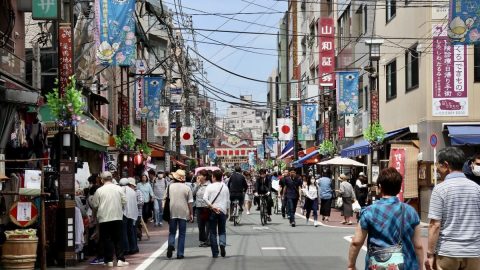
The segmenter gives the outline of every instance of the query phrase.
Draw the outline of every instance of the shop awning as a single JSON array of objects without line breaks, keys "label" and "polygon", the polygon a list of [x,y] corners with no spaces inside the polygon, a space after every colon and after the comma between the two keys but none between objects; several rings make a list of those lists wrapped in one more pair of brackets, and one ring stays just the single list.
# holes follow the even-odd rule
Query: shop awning
[{"label": "shop awning", "polygon": [[291,165],[296,166],[301,166],[301,164],[302,164],[308,161],[308,160],[313,158],[321,154],[319,152],[318,150],[315,150],[311,152],[302,157],[296,161]]},{"label": "shop awning", "polygon": [[462,145],[480,145],[480,125],[449,125],[447,127],[449,134],[448,136],[451,138],[451,145],[455,146]]},{"label": "shop awning", "polygon": [[80,146],[90,149],[102,152],[107,152],[107,146],[103,146],[83,139],[80,139]]},{"label": "shop awning", "polygon": [[171,157],[171,162],[172,162],[177,165],[182,167],[186,167],[188,166],[184,163],[176,159],[172,158]]},{"label": "shop awning", "polygon": [[150,156],[156,158],[164,158],[165,156],[165,150],[164,146],[161,145],[156,143],[149,143],[148,145],[151,149],[152,147],[152,152]]}]

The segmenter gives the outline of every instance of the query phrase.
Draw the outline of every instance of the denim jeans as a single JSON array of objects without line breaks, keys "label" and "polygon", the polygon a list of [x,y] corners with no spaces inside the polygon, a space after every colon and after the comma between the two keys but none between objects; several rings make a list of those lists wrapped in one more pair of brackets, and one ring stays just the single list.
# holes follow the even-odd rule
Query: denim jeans
[{"label": "denim jeans", "polygon": [[170,220],[169,225],[169,229],[168,246],[172,246],[173,248],[175,245],[175,238],[177,229],[178,227],[179,234],[178,241],[178,245],[176,249],[177,253],[177,256],[184,256],[185,243],[186,231],[186,227],[187,221],[183,219],[174,218]]},{"label": "denim jeans", "polygon": [[163,220],[163,212],[162,199],[154,199],[154,216],[155,224],[159,225]]},{"label": "denim jeans", "polygon": [[286,199],[287,203],[287,208],[288,214],[290,218],[290,223],[294,223],[295,221],[295,217],[296,209],[298,201],[298,199],[296,198],[288,198]]},{"label": "denim jeans", "polygon": [[199,241],[203,243],[207,243],[208,240],[209,242],[209,220],[203,220],[199,217],[201,217],[201,213],[207,208],[203,207],[199,207],[197,208],[196,209],[196,213],[197,221],[199,232]]},{"label": "denim jeans", "polygon": [[125,250],[131,252],[136,252],[139,250],[137,242],[137,232],[135,224],[136,224],[136,220],[128,218],[127,223],[127,234],[129,247]]},{"label": "denim jeans", "polygon": [[[215,258],[219,253],[219,249],[218,244],[221,246],[226,246],[226,215],[222,212],[218,213],[220,214],[211,213],[209,221],[210,233],[210,242],[211,246],[212,254]],[[219,243],[217,241],[217,234],[218,236]]]}]

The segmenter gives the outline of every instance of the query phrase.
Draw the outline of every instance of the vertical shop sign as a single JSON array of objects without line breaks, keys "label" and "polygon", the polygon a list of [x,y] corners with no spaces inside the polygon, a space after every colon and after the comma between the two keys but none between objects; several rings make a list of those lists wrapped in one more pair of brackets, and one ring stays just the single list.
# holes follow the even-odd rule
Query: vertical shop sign
[{"label": "vertical shop sign", "polygon": [[403,196],[404,192],[405,172],[405,158],[406,154],[405,149],[401,148],[392,148],[390,152],[390,154],[389,167],[393,167],[394,168],[401,174],[402,178],[402,182],[401,189],[398,195],[397,196],[401,202],[402,201],[404,200]]},{"label": "vertical shop sign", "polygon": [[319,53],[319,68],[320,86],[334,86],[335,79],[334,75],[335,67],[335,50],[334,43],[335,35],[334,26],[334,22],[333,18],[320,18],[318,27],[319,31],[319,42],[320,46]]},{"label": "vertical shop sign", "polygon": [[59,27],[59,91],[60,95],[64,94],[66,86],[67,86],[69,77],[73,75],[73,66],[72,43],[72,31],[70,23],[62,23]]}]

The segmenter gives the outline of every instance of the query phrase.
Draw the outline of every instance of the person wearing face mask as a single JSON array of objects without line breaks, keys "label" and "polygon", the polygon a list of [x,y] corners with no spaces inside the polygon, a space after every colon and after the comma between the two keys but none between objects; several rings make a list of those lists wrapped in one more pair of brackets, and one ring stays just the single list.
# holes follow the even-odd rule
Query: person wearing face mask
[{"label": "person wearing face mask", "polygon": [[465,162],[463,168],[463,172],[467,178],[473,181],[479,185],[480,185],[480,154],[476,154],[470,159]]}]

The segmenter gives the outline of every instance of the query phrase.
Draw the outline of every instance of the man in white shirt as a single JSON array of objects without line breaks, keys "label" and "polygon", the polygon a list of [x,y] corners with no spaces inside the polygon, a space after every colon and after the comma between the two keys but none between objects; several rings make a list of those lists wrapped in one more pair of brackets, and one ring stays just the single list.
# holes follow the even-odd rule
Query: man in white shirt
[{"label": "man in white shirt", "polygon": [[125,242],[127,246],[124,253],[130,254],[134,254],[139,252],[137,241],[136,231],[135,224],[139,214],[138,207],[137,194],[135,190],[136,186],[135,179],[131,178],[126,179],[126,185],[124,188],[127,202],[125,208],[124,212],[124,216],[127,220],[126,225],[126,237]]},{"label": "man in white shirt", "polygon": [[[219,253],[218,246],[220,244],[220,252],[222,257],[225,257],[226,253],[225,247],[226,245],[226,225],[227,215],[230,204],[230,195],[228,187],[222,183],[222,171],[214,171],[212,177],[212,184],[208,185],[205,191],[203,198],[208,207],[212,209],[209,220],[210,232],[210,241],[213,258],[217,258]],[[217,240],[217,234],[219,237],[219,244]]]},{"label": "man in white shirt", "polygon": [[126,203],[126,198],[122,188],[112,183],[112,174],[109,172],[102,172],[101,177],[104,185],[97,190],[92,199],[92,206],[97,212],[97,217],[100,227],[100,238],[104,245],[105,264],[109,267],[113,267],[113,253],[115,249],[116,259],[117,257],[117,267],[127,266],[130,264],[125,261],[122,239],[123,215],[123,207]]}]

